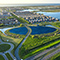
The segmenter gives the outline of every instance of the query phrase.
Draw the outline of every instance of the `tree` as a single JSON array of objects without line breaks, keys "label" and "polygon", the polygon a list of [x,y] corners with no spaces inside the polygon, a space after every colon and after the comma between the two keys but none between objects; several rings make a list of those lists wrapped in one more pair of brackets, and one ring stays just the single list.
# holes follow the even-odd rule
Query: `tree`
[{"label": "tree", "polygon": [[20,24],[20,27],[22,27],[22,24]]},{"label": "tree", "polygon": [[34,35],[32,35],[32,38],[34,38]]},{"label": "tree", "polygon": [[1,25],[0,23],[0,27],[4,25],[3,22]]}]

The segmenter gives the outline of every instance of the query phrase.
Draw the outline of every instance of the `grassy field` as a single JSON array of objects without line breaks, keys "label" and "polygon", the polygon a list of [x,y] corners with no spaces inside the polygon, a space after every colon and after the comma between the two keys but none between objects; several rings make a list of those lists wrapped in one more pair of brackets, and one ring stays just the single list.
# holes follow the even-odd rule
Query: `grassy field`
[{"label": "grassy field", "polygon": [[13,43],[15,47],[24,39],[22,38],[13,38],[9,36],[7,36],[2,33],[0,33],[1,38],[0,36],[0,38],[5,42],[7,42],[8,39],[8,43],[9,42]]},{"label": "grassy field", "polygon": [[60,28],[60,21],[52,23],[51,22],[52,25],[57,27]]},{"label": "grassy field", "polygon": [[40,39],[42,38],[39,39],[35,38],[35,39],[30,38],[32,37],[28,37],[27,39],[20,49],[19,53],[20,52],[19,56],[20,54],[20,57],[25,59],[26,58],[32,55],[33,55],[38,52],[42,50],[44,50],[48,48],[57,44],[58,43],[60,43],[60,40],[57,39],[60,39],[60,34],[59,36],[47,37]]},{"label": "grassy field", "polygon": [[9,50],[11,46],[8,44],[1,44],[0,47],[0,52],[3,52]]},{"label": "grassy field", "polygon": [[13,60],[9,53],[4,54],[7,56],[8,60]]},{"label": "grassy field", "polygon": [[1,54],[0,56],[0,60],[5,60],[3,56]]},{"label": "grassy field", "polygon": [[[40,52],[42,50],[46,50],[46,49],[51,47],[59,43],[60,43],[60,34],[56,34],[56,32],[53,33],[55,34],[47,33],[51,35],[43,34],[41,35],[43,36],[39,35],[30,35],[23,44],[19,51],[20,58],[23,58],[24,59],[37,53],[38,52]],[[58,27],[59,27],[59,24],[57,23],[59,23],[60,23],[60,22],[59,22],[56,22],[56,25],[55,22],[52,24],[51,22],[50,24],[55,26]],[[49,23],[43,23],[43,25],[45,25]],[[42,24],[41,23],[41,25],[42,25]],[[60,31],[60,30],[59,29],[59,31]],[[46,36],[45,37],[45,35],[46,35]]]}]

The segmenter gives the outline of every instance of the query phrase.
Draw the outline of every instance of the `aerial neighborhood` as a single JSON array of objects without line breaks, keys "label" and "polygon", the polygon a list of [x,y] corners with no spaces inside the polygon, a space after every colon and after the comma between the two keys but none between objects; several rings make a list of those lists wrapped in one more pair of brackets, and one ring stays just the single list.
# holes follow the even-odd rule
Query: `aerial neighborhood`
[{"label": "aerial neighborhood", "polygon": [[17,24],[17,25],[21,23],[17,20],[17,19],[12,17],[12,15],[8,12],[1,12],[0,15],[0,24],[7,25],[13,25]]},{"label": "aerial neighborhood", "polygon": [[30,23],[43,22],[44,22],[47,21],[45,22],[51,21],[49,22],[54,21],[58,21],[58,19],[53,17],[43,15],[43,14],[36,13],[27,11],[18,11],[20,12],[16,12],[14,13],[20,17],[24,18],[26,20]]},{"label": "aerial neighborhood", "polygon": [[[60,60],[60,4],[55,5],[53,4],[49,5],[51,4],[47,4],[43,5],[45,4],[39,5],[41,4],[36,4],[36,7],[35,4],[31,4],[31,5],[29,4],[22,6],[24,4],[19,5],[19,4],[14,5],[14,4],[10,6],[10,4],[8,5],[9,4],[5,5],[7,4],[3,5],[6,7],[1,6],[3,7],[0,7],[0,60]],[[11,1],[15,1],[16,0],[9,0]],[[22,1],[24,0],[19,0]],[[17,1],[19,2],[18,0]]]}]

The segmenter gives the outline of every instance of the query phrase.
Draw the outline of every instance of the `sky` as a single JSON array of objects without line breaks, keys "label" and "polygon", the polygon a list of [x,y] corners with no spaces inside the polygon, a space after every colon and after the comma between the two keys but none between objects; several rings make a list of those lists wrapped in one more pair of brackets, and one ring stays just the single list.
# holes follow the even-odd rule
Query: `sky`
[{"label": "sky", "polygon": [[60,0],[0,0],[0,4],[15,4],[22,3],[20,4],[25,3],[60,3]]}]

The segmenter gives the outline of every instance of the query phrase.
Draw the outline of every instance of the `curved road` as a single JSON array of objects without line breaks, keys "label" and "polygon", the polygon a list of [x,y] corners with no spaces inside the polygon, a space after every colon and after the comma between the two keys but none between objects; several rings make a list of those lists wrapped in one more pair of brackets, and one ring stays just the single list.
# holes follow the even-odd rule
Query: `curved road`
[{"label": "curved road", "polygon": [[21,60],[19,56],[19,47],[20,49],[22,45],[30,34],[31,32],[30,28],[25,25],[25,26],[29,31],[28,35],[26,36],[20,44],[15,51],[15,57],[18,59],[16,60]]},{"label": "curved road", "polygon": [[[16,49],[15,52],[15,58],[16,56],[17,60],[21,60],[19,56],[19,47],[20,49],[22,45],[30,34],[31,32],[30,28],[26,26],[26,25],[22,23],[29,31],[28,35],[26,36]],[[20,17],[15,14],[16,13],[11,12],[13,14],[19,18]]]},{"label": "curved road", "polygon": [[[21,48],[22,44],[25,42],[26,39],[27,39],[27,37],[30,35],[31,32],[30,28],[25,25],[24,25],[29,31],[28,35],[23,40],[19,45],[15,51],[15,57],[12,55],[10,50],[12,50],[13,49],[13,45],[11,44],[12,45],[12,48],[11,49],[9,49],[9,51],[7,51],[3,53],[7,53],[8,52],[13,59],[13,60],[16,60],[16,58],[17,58],[17,60],[21,60],[19,56],[19,48]],[[6,35],[4,32],[6,31],[7,29],[0,29]],[[16,14],[13,13],[13,12],[10,12],[17,16],[19,18]],[[10,27],[13,28],[13,27]],[[10,28],[7,28],[10,29]],[[9,43],[6,43],[9,44]],[[0,41],[1,42],[1,40]],[[3,44],[3,42],[2,43]],[[4,44],[6,44],[4,43]],[[17,57],[15,58],[15,57]],[[7,60],[8,60],[8,59]]]},{"label": "curved road", "polygon": [[0,38],[0,43],[1,41],[0,45],[3,44],[9,44],[11,46],[9,50],[8,50],[3,53],[4,52],[0,52],[0,56],[1,54],[3,56],[5,60],[8,60],[7,55],[6,57],[5,53],[9,53],[13,60],[17,60],[16,59],[11,52],[14,48],[14,45],[11,43],[3,42]]},{"label": "curved road", "polygon": [[5,60],[9,60],[8,59],[4,53],[0,53],[0,55],[2,55],[3,56]]},{"label": "curved road", "polygon": [[[17,60],[21,60],[19,56],[19,49],[25,41],[27,37],[28,37],[31,32],[29,28],[26,26],[28,28],[29,32],[27,36],[25,38],[20,44],[17,48],[15,52],[15,57],[16,55]],[[55,46],[51,48],[46,50],[46,51],[43,52],[33,56],[26,59],[24,60],[33,60],[38,57],[52,50],[53,49],[55,49]],[[59,44],[57,45],[56,46],[56,47],[60,46],[60,44]],[[12,12],[12,13],[18,17],[19,18],[17,15]],[[42,59],[42,60],[46,60],[44,59],[46,58]],[[56,27],[55,26],[55,28],[56,28]],[[59,50],[58,49],[58,51],[59,51]]]}]

